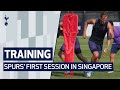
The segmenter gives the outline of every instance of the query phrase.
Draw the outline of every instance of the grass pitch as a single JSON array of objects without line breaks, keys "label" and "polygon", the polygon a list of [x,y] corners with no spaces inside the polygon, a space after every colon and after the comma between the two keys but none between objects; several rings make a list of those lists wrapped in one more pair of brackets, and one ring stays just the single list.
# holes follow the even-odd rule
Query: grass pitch
[{"label": "grass pitch", "polygon": [[[115,58],[114,69],[114,73],[112,73],[110,74],[105,71],[103,72],[98,72],[98,71],[89,78],[85,77],[84,76],[83,71],[75,71],[74,73],[74,77],[72,78],[66,78],[69,79],[120,79],[120,51],[116,54]],[[84,39],[80,36],[78,36],[78,37],[81,47],[82,52],[85,57],[90,61],[92,55],[88,45],[88,41],[89,37],[86,39]],[[62,36],[61,36],[57,39],[56,46],[55,54],[54,58],[54,62],[62,62],[60,58],[59,58],[57,54],[58,54],[59,51],[62,44],[63,44],[63,40],[64,40]],[[64,76],[64,71],[52,71],[52,74],[51,79],[66,79]],[[110,54],[111,47],[110,45],[109,51],[106,58],[105,59],[102,55],[102,59],[101,57],[100,62],[109,62],[110,60],[109,54]],[[76,56],[75,54],[75,62],[81,62]],[[105,38],[103,48],[103,50],[106,46],[106,41],[107,41]]]}]

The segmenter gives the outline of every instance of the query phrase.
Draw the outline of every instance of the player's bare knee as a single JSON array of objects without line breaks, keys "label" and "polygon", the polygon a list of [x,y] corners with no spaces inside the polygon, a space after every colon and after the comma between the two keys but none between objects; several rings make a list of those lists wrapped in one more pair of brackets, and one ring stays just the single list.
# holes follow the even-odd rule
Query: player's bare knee
[{"label": "player's bare knee", "polygon": [[95,53],[94,56],[95,58],[99,58],[99,53]]}]

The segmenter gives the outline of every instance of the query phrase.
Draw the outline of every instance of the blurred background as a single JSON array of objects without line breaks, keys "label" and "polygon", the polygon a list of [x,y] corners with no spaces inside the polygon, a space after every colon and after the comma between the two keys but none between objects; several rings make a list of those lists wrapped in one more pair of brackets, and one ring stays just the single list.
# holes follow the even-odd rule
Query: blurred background
[{"label": "blurred background", "polygon": [[[101,12],[104,12],[102,11],[74,11],[75,14],[78,14],[79,19],[78,23],[79,21],[78,25],[78,29],[79,31],[78,36],[81,36],[83,31],[84,22],[88,19],[95,18],[99,18]],[[119,21],[120,23],[120,11],[108,11],[108,19],[113,21],[114,23],[114,25],[120,25]],[[90,36],[91,34],[92,29],[92,25],[89,25],[88,28],[90,30],[87,30],[87,36]],[[61,14],[60,19],[61,21],[64,15],[65,14],[69,12],[67,11],[61,11]]]}]

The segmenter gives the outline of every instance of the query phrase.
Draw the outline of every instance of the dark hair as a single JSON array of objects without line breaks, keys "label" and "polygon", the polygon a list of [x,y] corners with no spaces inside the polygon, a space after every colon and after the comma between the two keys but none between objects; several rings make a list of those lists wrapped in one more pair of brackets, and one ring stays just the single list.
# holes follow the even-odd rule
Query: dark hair
[{"label": "dark hair", "polygon": [[114,25],[112,20],[109,21],[112,26]]},{"label": "dark hair", "polygon": [[108,16],[108,12],[102,12],[100,15],[101,18],[103,15]]}]

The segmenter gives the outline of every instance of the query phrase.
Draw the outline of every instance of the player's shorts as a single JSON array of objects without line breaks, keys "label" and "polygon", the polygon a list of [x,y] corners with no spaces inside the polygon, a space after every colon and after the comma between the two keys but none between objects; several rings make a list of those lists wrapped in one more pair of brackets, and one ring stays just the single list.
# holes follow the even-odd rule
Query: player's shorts
[{"label": "player's shorts", "polygon": [[112,44],[111,50],[111,54],[112,53],[116,54],[120,49],[120,44]]},{"label": "player's shorts", "polygon": [[89,47],[92,53],[96,51],[100,52],[99,53],[99,60],[101,57],[102,53],[102,49],[103,45],[99,44],[101,45],[99,45],[94,42],[90,40],[89,39],[88,45],[89,43]]},{"label": "player's shorts", "polygon": [[[76,36],[75,47],[75,54],[77,54],[81,53],[81,50],[79,41],[77,37]],[[60,50],[64,52],[64,44],[63,44],[60,49]]]}]

